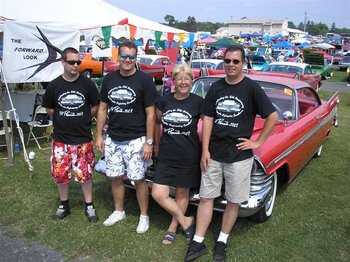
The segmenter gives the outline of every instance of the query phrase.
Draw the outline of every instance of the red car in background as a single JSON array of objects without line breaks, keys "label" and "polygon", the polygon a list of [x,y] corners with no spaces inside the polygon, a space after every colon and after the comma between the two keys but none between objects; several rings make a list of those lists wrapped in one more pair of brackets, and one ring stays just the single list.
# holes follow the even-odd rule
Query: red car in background
[{"label": "red car in background", "polygon": [[[166,68],[171,67],[170,71],[174,67],[171,63],[170,59],[166,56],[152,55],[138,55],[137,58],[136,67],[140,70],[151,76],[154,82],[157,83],[163,83],[163,78],[165,77],[166,73]],[[105,73],[107,73],[118,70],[119,68],[119,64],[106,63],[105,66]]]},{"label": "red car in background", "polygon": [[321,80],[321,75],[317,74],[312,69],[311,65],[305,63],[289,62],[271,62],[264,70],[257,72],[252,71],[253,75],[254,74],[269,76],[276,76],[281,77],[301,80],[307,83],[311,86],[317,91],[318,91],[322,83]]}]

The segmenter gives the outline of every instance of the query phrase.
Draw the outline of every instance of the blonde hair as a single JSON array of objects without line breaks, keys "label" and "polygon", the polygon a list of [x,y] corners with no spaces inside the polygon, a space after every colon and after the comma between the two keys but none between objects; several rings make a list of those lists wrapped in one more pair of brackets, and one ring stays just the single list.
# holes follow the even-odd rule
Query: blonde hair
[{"label": "blonde hair", "polygon": [[173,69],[172,74],[172,79],[175,80],[176,76],[180,74],[180,73],[184,73],[188,75],[193,81],[194,77],[194,76],[191,68],[186,64],[179,64]]}]

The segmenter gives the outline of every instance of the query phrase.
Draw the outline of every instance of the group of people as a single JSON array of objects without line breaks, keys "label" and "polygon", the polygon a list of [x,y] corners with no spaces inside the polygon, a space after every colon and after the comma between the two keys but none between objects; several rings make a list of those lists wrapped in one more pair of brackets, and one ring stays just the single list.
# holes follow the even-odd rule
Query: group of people
[{"label": "group of people", "polygon": [[294,52],[294,54],[290,54],[287,56],[283,53],[285,52],[280,52],[276,59],[276,61],[281,62],[287,61],[290,62],[296,62],[303,63],[303,57],[302,53]]},{"label": "group of people", "polygon": [[[106,177],[110,180],[114,204],[114,212],[102,223],[106,226],[111,226],[125,218],[124,201],[124,179],[134,181],[140,214],[136,232],[142,234],[148,231],[150,222],[148,213],[149,197],[149,190],[145,180],[145,173],[154,158],[156,164],[151,197],[173,216],[165,234],[162,243],[167,246],[174,243],[179,225],[184,235],[190,242],[184,261],[191,261],[208,252],[204,242],[204,237],[212,219],[214,199],[221,195],[222,182],[225,178],[225,196],[228,202],[223,215],[221,228],[214,250],[214,261],[225,261],[227,240],[238,216],[239,204],[248,200],[250,187],[250,175],[253,162],[253,149],[257,148],[267,139],[277,120],[277,112],[259,84],[243,75],[243,67],[246,62],[244,49],[239,46],[229,47],[223,55],[226,76],[212,85],[205,99],[190,93],[194,76],[188,64],[178,64],[172,72],[176,92],[159,97],[151,77],[136,69],[137,46],[131,40],[118,44],[120,70],[105,75],[99,95],[92,81],[79,74],[79,52],[70,46],[63,51],[61,62],[64,69],[63,74],[49,83],[44,98],[43,105],[53,118],[54,129],[52,139],[51,172],[58,189],[60,204],[52,219],[61,220],[70,214],[68,187],[74,170],[76,180],[81,184],[85,205],[85,212],[89,222],[98,222],[98,216],[92,199],[92,175],[94,167],[94,148],[91,130],[91,118],[97,117],[95,146],[97,150],[104,152],[106,163]],[[200,200],[196,218],[186,215],[190,189],[200,187]],[[255,140],[250,140],[256,114],[267,119],[259,137]],[[231,112],[222,112],[218,106],[220,102],[235,99],[242,106]],[[201,142],[197,130],[199,120],[203,121]],[[175,186],[175,199],[171,198],[169,186]],[[108,122],[107,136],[103,136],[103,129]]]}]

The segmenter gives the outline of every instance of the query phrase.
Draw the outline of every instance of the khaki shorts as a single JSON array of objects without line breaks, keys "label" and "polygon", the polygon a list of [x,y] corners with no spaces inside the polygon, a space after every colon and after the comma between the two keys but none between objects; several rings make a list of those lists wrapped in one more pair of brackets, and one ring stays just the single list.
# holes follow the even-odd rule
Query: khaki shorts
[{"label": "khaki shorts", "polygon": [[243,203],[249,199],[250,187],[250,176],[254,159],[253,157],[248,159],[232,163],[225,163],[216,161],[212,159],[206,173],[202,173],[201,183],[200,190],[200,198],[215,198],[221,196],[221,189],[224,177],[225,181],[225,197],[229,202],[236,203]]}]

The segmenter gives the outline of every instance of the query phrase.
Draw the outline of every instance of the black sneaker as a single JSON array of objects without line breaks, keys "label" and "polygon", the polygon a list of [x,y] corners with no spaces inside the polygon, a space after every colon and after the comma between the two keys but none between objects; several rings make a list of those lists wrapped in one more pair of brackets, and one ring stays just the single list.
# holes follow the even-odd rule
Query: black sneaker
[{"label": "black sneaker", "polygon": [[226,261],[226,254],[227,244],[224,243],[220,241],[217,241],[214,248],[214,258],[213,256],[214,261],[218,262],[222,262]]},{"label": "black sneaker", "polygon": [[98,217],[94,208],[92,205],[91,205],[87,206],[87,207],[85,211],[85,213],[89,222],[97,222],[99,218]]},{"label": "black sneaker", "polygon": [[208,252],[208,250],[202,241],[202,243],[199,243],[195,241],[191,241],[191,244],[190,242],[184,261],[186,262],[191,261],[203,255]]},{"label": "black sneaker", "polygon": [[65,206],[61,205],[60,205],[57,210],[55,214],[52,216],[52,220],[61,220],[63,219],[70,214],[70,210],[69,208],[67,209],[63,207]]}]

